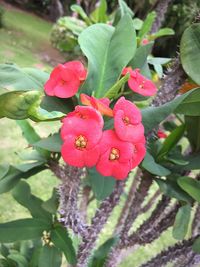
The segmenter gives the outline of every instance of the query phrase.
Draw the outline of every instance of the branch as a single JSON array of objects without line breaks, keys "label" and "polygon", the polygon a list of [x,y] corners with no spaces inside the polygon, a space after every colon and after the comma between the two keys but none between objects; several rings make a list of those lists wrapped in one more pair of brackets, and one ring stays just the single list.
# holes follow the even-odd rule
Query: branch
[{"label": "branch", "polygon": [[149,199],[147,204],[142,207],[141,212],[141,213],[145,213],[146,212],[153,206],[156,201],[156,200],[161,194],[160,190],[159,189],[156,191],[155,192],[150,199]]},{"label": "branch", "polygon": [[182,255],[186,255],[191,252],[191,248],[193,243],[196,239],[198,236],[194,237],[193,237],[187,240],[185,240],[170,247],[166,250],[165,250],[160,253],[155,257],[146,263],[141,265],[140,267],[153,267],[157,266],[161,267],[166,265],[167,263],[172,262],[178,258]]},{"label": "branch", "polygon": [[89,227],[87,235],[83,239],[81,244],[79,247],[77,261],[77,267],[87,267],[88,260],[91,254],[91,253],[95,246],[96,241],[98,237],[98,235],[103,228],[109,217],[112,211],[119,201],[124,188],[125,181],[117,181],[115,188],[115,189],[111,194],[111,195],[104,200],[102,202],[100,206],[92,220],[91,226]]}]

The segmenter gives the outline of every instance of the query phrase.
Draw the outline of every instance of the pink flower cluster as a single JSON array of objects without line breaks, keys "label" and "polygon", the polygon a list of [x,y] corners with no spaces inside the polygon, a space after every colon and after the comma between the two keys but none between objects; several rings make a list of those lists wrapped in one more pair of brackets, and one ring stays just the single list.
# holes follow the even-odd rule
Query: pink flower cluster
[{"label": "pink flower cluster", "polygon": [[[70,113],[62,120],[61,135],[63,142],[61,153],[64,161],[73,166],[80,167],[91,167],[96,166],[97,171],[104,176],[112,176],[118,179],[125,179],[131,170],[140,164],[144,157],[146,152],[145,145],[144,128],[141,121],[142,119],[140,110],[131,102],[122,97],[116,102],[112,110],[109,106],[110,102],[108,98],[97,99],[81,93],[80,97],[82,104],[87,106],[76,106],[74,111]],[[71,61],[62,65],[58,65],[52,72],[49,79],[44,86],[46,94],[50,96],[56,96],[62,98],[67,98],[76,94],[82,82],[86,79],[87,71],[81,62],[77,61]],[[134,70],[130,68],[125,68],[121,75],[125,75],[130,72],[130,77],[128,81],[129,87],[135,92],[148,96],[155,94],[156,90],[155,85],[149,80],[140,74],[138,69]],[[102,115],[108,116],[114,118],[114,129],[107,130],[103,131],[104,121]]]},{"label": "pink flower cluster", "polygon": [[[144,157],[146,152],[145,145],[144,128],[141,122],[141,114],[138,108],[134,104],[122,97],[115,104],[113,111],[114,117],[114,129],[103,131],[103,119],[101,113],[92,106],[76,106],[75,110],[67,115],[63,120],[63,124],[61,130],[61,136],[64,142],[61,152],[64,161],[73,166],[80,167],[91,167],[96,166],[97,171],[104,176],[112,176],[118,179],[125,179],[130,171],[135,167],[140,164]],[[96,99],[96,103],[102,103],[101,100]]]}]

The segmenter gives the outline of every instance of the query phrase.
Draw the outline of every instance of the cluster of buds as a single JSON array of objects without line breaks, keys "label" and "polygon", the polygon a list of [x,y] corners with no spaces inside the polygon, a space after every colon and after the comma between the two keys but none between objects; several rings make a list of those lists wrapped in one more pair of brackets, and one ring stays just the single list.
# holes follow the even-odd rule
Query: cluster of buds
[{"label": "cluster of buds", "polygon": [[[97,171],[104,176],[112,176],[120,180],[125,179],[131,170],[140,164],[144,157],[146,152],[145,144],[144,129],[142,122],[142,118],[140,110],[131,102],[122,97],[116,102],[113,109],[109,108],[110,100],[107,98],[98,99],[84,94],[80,94],[80,99],[83,105],[77,105],[74,111],[67,114],[67,116],[62,120],[61,135],[63,142],[61,154],[65,162],[70,165],[82,168],[86,167],[90,168],[96,166]],[[45,91],[47,95],[65,98],[75,95],[81,84],[86,78],[87,72],[81,62],[77,61],[72,61],[56,67],[52,72],[49,79],[45,85]],[[126,68],[122,71],[122,75],[131,74],[128,83],[129,87],[134,91],[143,95],[148,96],[155,94],[156,88],[154,84],[139,73],[139,69],[133,70],[130,68]],[[113,117],[114,121],[114,129],[103,130],[104,124],[103,115]]]}]

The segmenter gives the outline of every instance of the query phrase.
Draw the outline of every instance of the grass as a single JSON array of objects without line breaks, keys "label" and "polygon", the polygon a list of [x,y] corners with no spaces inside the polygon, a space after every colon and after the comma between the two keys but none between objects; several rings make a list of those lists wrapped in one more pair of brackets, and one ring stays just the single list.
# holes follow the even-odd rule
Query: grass
[{"label": "grass", "polygon": [[[45,54],[47,56],[51,56],[53,51],[49,44],[49,35],[52,25],[48,22],[28,13],[10,8],[6,10],[4,21],[5,28],[0,29],[0,63],[13,62],[21,66],[39,66],[46,69],[50,69],[49,64],[44,61],[41,55]],[[9,162],[16,163],[20,161],[17,154],[27,148],[27,144],[22,136],[21,131],[14,121],[6,119],[0,119],[0,128],[4,130],[0,132],[1,145],[0,156],[0,162]],[[171,229],[169,229],[157,240],[150,245],[137,249],[134,254],[127,257],[120,267],[136,267],[169,245],[175,242],[171,235]],[[14,201],[10,193],[6,193],[0,196],[0,222],[4,222],[30,216],[29,212]],[[53,187],[58,185],[58,180],[48,171],[43,171],[43,172],[28,179],[30,185],[33,193],[45,200],[49,198]],[[103,232],[100,242],[102,242],[108,238],[112,233],[117,216],[124,200],[122,200],[119,206],[114,211]],[[48,135],[52,130],[52,126],[54,130],[58,128],[58,124],[41,123],[41,124],[34,123],[34,126],[40,134],[44,137]],[[90,214],[94,213],[96,208],[96,203],[93,202],[89,211]],[[136,228],[144,220],[144,216],[140,216],[136,223]]]}]

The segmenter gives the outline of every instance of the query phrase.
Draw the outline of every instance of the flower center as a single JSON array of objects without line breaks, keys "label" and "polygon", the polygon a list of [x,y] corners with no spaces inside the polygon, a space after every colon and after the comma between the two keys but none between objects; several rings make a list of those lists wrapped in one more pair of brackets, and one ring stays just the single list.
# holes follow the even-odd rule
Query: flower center
[{"label": "flower center", "polygon": [[82,135],[78,136],[75,140],[75,144],[76,148],[81,150],[85,148],[86,148],[87,144],[87,139]]},{"label": "flower center", "polygon": [[130,122],[130,121],[128,117],[126,115],[123,119],[123,121],[127,126]]},{"label": "flower center", "polygon": [[142,89],[144,89],[145,81],[142,81],[142,83],[138,86]]},{"label": "flower center", "polygon": [[118,159],[120,155],[119,154],[119,150],[115,148],[113,148],[112,147],[111,152],[109,156],[109,160],[113,161]]}]

